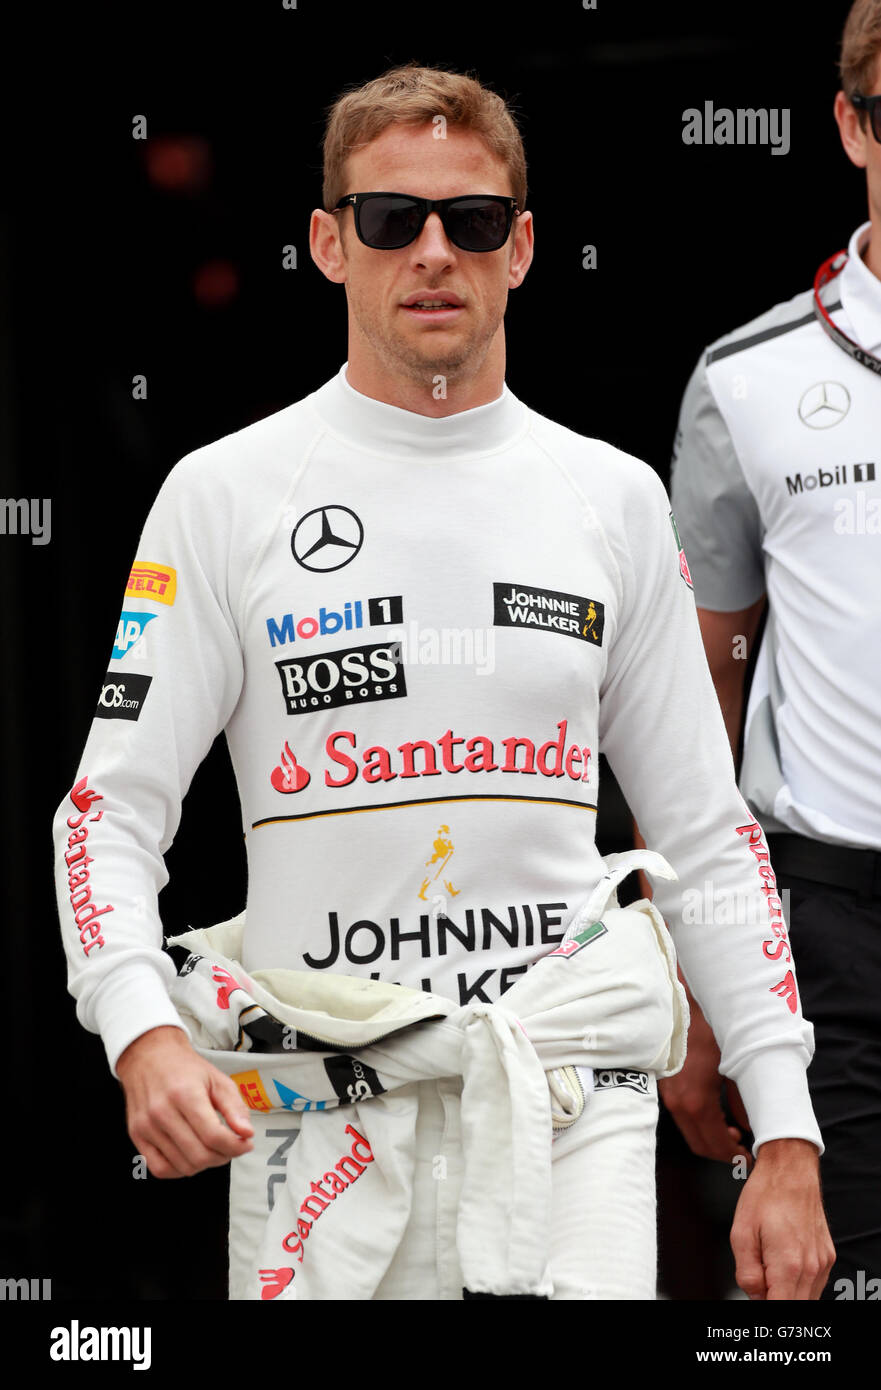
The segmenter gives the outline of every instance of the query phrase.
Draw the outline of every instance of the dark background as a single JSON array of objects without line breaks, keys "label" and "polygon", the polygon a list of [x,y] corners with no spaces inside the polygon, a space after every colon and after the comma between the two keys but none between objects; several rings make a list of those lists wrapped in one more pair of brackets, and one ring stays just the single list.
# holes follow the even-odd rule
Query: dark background
[{"label": "dark background", "polygon": [[[134,1181],[122,1099],[98,1039],[79,1028],[67,989],[52,886],[51,818],[72,782],[103,676],[138,535],[162,479],[181,455],[308,394],[345,360],[345,294],[325,281],[308,257],[308,213],[320,203],[322,113],[341,90],[408,59],[473,71],[516,105],[526,144],[537,259],[508,308],[509,387],[536,411],[648,460],[665,479],[681,394],[703,345],[810,285],[815,269],[865,218],[865,178],[846,161],[832,117],[837,46],[848,0],[830,0],[813,10],[778,0],[723,5],[599,0],[596,12],[571,3],[380,5],[301,1],[296,11],[260,4],[123,7],[105,19],[42,8],[8,61],[20,71],[6,110],[0,251],[0,456],[6,497],[52,497],[52,543],[0,535],[4,811],[4,1013],[8,1038],[0,1276],[52,1278],[53,1298],[225,1298],[226,1169],[181,1182]],[[238,802],[224,743],[218,742],[188,794],[161,904],[167,932],[225,919],[244,906],[244,863]],[[725,1166],[691,1161],[669,1125],[661,1125],[662,1286],[671,1298],[721,1298],[734,1282],[726,1229],[740,1188]],[[784,158],[763,147],[684,146],[681,112],[710,99],[716,107],[791,108],[791,152]],[[602,850],[626,847],[627,813],[607,780],[597,836]],[[133,116],[147,117],[149,141],[131,139]],[[597,246],[597,270],[581,269],[584,245]],[[298,269],[282,269],[282,247],[297,247]],[[134,375],[147,376],[147,400],[132,399]]]}]

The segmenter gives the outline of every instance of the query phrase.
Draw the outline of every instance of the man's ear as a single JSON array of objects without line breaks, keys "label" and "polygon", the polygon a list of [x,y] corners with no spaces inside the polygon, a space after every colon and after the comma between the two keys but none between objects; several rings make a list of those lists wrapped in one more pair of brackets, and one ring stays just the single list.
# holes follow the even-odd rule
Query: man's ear
[{"label": "man's ear", "polygon": [[850,160],[857,168],[865,168],[868,161],[866,146],[867,140],[872,137],[867,125],[865,130],[860,121],[861,114],[865,117],[865,113],[859,113],[848,99],[843,91],[838,91],[834,103],[834,115],[839,128],[842,144]]},{"label": "man's ear", "polygon": [[534,247],[534,239],[533,216],[531,212],[524,211],[515,218],[513,239],[513,249],[509,265],[508,288],[516,288],[521,284],[533,259]]},{"label": "man's ear", "polygon": [[342,244],[338,216],[317,208],[312,214],[310,222],[310,234],[309,243],[312,259],[325,276],[334,283],[345,283],[347,276],[346,260]]}]

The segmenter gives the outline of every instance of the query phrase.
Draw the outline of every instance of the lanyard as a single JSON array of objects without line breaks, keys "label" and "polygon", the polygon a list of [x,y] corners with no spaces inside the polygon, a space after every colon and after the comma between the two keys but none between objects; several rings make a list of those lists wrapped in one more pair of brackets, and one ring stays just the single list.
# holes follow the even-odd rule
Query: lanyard
[{"label": "lanyard", "polygon": [[831,257],[820,266],[815,277],[813,307],[815,315],[830,338],[842,349],[858,362],[875,373],[881,375],[881,359],[864,349],[840,329],[833,321],[820,299],[820,291],[841,273],[848,260],[848,252],[840,251]]}]

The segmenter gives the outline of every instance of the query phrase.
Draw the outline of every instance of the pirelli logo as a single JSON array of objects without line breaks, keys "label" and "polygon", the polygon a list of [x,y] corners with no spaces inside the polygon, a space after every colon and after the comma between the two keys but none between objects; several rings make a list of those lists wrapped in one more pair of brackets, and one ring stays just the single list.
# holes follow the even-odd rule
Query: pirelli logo
[{"label": "pirelli logo", "polygon": [[263,1112],[270,1111],[273,1107],[259,1074],[256,1070],[231,1075],[231,1079],[239,1088],[245,1102],[251,1110]]},{"label": "pirelli logo", "polygon": [[176,569],[151,562],[136,561],[131,570],[125,592],[126,598],[141,598],[161,603],[170,606],[175,603],[177,580]]}]

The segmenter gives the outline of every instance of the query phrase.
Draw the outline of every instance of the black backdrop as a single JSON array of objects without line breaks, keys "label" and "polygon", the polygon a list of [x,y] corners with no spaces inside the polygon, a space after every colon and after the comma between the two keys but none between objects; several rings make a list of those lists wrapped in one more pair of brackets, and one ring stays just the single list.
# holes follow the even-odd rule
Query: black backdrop
[{"label": "black backdrop", "polygon": [[[543,4],[300,4],[120,7],[109,17],[39,14],[18,50],[20,85],[4,126],[9,172],[3,182],[0,445],[6,496],[52,498],[51,544],[34,547],[25,536],[0,536],[2,567],[6,1031],[13,1043],[7,1076],[0,1275],[52,1278],[53,1298],[223,1299],[226,1170],[182,1182],[134,1181],[122,1101],[98,1040],[78,1027],[66,984],[51,882],[50,821],[71,784],[103,674],[138,533],[163,476],[182,454],[307,394],[339,368],[345,352],[344,292],[327,284],[308,258],[308,213],[319,203],[322,112],[342,88],[408,59],[469,69],[513,100],[522,117],[536,230],[536,261],[508,310],[509,386],[535,410],[646,459],[665,477],[681,392],[703,344],[808,285],[815,269],[865,217],[865,179],[845,160],[831,114],[837,44],[848,0],[827,0],[819,12],[777,0],[719,5],[553,0]],[[161,903],[167,931],[209,923],[235,913],[244,903],[244,864],[235,787],[222,741],[199,772],[187,799]],[[687,147],[682,140],[682,112],[709,99],[719,106],[791,109],[791,150],[784,158],[763,147]],[[602,847],[623,846],[627,820],[611,793],[600,812]],[[179,188],[169,140],[188,140],[198,188]],[[731,1279],[723,1236],[702,1296]],[[683,1216],[675,1199],[663,1214],[674,1246]],[[146,116],[149,142],[131,139],[134,116]],[[134,375],[147,377],[147,400],[132,399]],[[297,269],[282,268],[282,246],[297,247]],[[597,269],[582,269],[584,245],[597,246]],[[695,1191],[716,1181],[696,1173]]]}]

